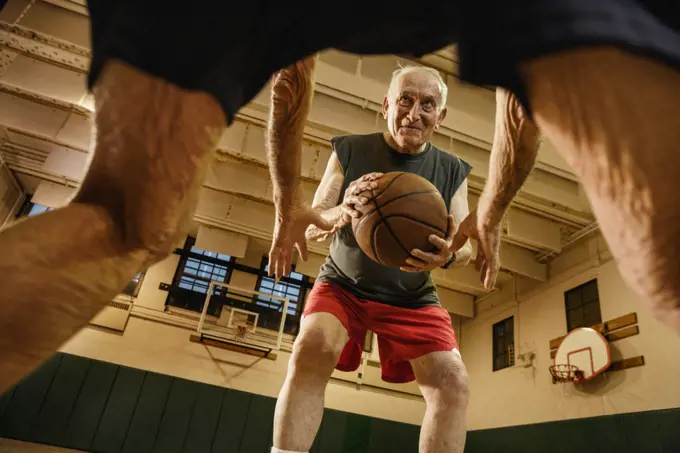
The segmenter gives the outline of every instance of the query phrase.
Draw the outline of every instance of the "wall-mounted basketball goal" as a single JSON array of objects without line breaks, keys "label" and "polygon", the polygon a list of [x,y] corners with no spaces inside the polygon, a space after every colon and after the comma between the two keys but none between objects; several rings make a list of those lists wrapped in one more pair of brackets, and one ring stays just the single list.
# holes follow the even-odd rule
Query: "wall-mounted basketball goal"
[{"label": "wall-mounted basketball goal", "polygon": [[594,326],[577,328],[571,331],[565,336],[550,340],[551,356],[554,360],[549,369],[553,384],[570,382],[578,384],[590,381],[606,372],[621,370],[644,365],[644,356],[633,357],[612,362],[611,344],[615,341],[639,334],[639,328],[636,313],[631,313]]}]

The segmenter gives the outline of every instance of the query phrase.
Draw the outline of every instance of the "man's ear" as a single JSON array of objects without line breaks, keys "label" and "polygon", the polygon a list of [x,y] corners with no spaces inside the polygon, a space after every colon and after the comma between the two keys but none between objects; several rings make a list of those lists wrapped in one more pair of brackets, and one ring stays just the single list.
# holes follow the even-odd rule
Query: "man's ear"
[{"label": "man's ear", "polygon": [[387,119],[387,114],[389,106],[388,98],[386,95],[383,100],[382,109],[382,111],[384,119]]},{"label": "man's ear", "polygon": [[441,123],[442,123],[446,116],[447,112],[447,108],[445,107],[444,107],[441,112],[440,112],[435,125],[435,129],[438,129]]}]

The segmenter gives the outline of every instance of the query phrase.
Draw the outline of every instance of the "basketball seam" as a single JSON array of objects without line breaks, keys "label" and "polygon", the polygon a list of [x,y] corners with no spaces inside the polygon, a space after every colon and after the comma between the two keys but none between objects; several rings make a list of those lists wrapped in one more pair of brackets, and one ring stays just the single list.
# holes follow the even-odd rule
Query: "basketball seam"
[{"label": "basketball seam", "polygon": [[390,181],[388,182],[386,186],[382,188],[382,189],[379,193],[375,194],[373,190],[374,189],[371,189],[371,193],[373,198],[379,196],[385,192],[395,181],[405,174],[404,171],[396,176]]},{"label": "basketball seam", "polygon": [[[380,207],[374,197],[372,197],[373,204],[375,205],[376,209],[375,211],[377,212],[382,222],[375,224],[371,232],[372,245],[374,254],[379,261],[383,264],[381,259],[377,252],[375,244],[375,231],[380,224],[384,224],[387,230],[392,237],[399,246],[407,255],[411,256],[411,253],[404,246],[399,239],[392,230],[389,225],[386,221],[380,209]],[[373,195],[373,190],[371,190],[371,194]]]},{"label": "basketball seam", "polygon": [[[406,197],[416,195],[433,193],[434,194],[440,195],[439,192],[429,191],[421,191],[417,192],[411,192],[404,194],[398,196],[385,202],[379,206],[374,200],[380,195],[376,195],[374,198],[372,194],[372,201],[374,201],[375,206],[380,208],[384,207],[393,202]],[[374,211],[370,211],[364,214],[365,216],[374,212]]]},{"label": "basketball seam", "polygon": [[391,214],[384,217],[381,216],[381,219],[385,219],[393,217],[400,217],[408,219],[421,224],[429,227],[445,235],[446,235],[446,231],[441,230],[440,228],[434,225],[428,223],[416,218],[412,217],[408,215],[400,214]]}]

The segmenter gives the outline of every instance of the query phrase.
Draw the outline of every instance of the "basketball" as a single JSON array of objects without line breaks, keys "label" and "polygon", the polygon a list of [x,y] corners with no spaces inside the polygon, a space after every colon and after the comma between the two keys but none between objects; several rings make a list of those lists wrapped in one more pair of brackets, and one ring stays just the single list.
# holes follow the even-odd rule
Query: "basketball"
[{"label": "basketball", "polygon": [[364,215],[352,221],[352,228],[358,244],[364,253],[373,260],[383,265],[397,268],[403,265],[413,249],[418,249],[428,252],[436,252],[437,248],[429,241],[429,236],[434,234],[444,238],[446,234],[448,213],[445,202],[437,188],[427,180],[415,174],[403,172],[385,173],[377,182],[378,186],[374,189],[360,194],[370,202],[356,208]]}]

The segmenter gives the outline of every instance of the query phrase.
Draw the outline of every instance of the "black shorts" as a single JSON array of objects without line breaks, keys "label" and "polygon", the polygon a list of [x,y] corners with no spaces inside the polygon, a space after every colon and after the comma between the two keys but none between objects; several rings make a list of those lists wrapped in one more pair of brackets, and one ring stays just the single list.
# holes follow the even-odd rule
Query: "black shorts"
[{"label": "black shorts", "polygon": [[301,2],[249,0],[232,5],[218,0],[88,0],[91,19],[93,57],[88,83],[92,87],[106,60],[118,58],[141,70],[187,89],[204,91],[213,95],[222,106],[228,121],[262,89],[273,73],[305,57],[329,48],[360,54],[394,54],[420,56],[453,43],[458,43],[459,72],[464,82],[480,85],[501,86],[515,92],[528,109],[524,88],[518,69],[521,63],[543,55],[583,46],[612,45],[657,59],[680,68],[680,7],[673,0],[514,0],[431,0],[425,3],[378,0],[346,0],[330,5],[318,3],[309,9]]}]

